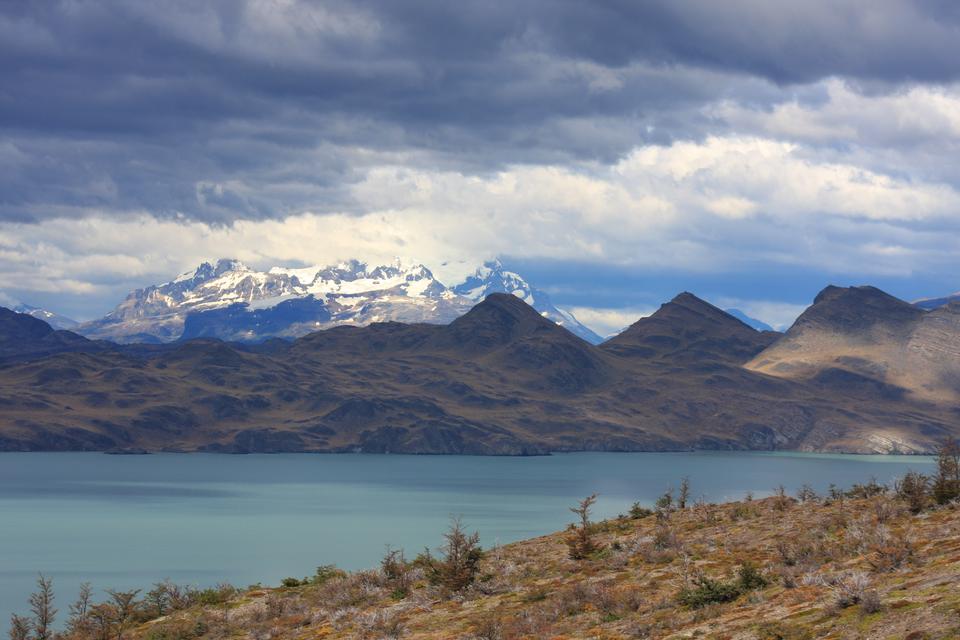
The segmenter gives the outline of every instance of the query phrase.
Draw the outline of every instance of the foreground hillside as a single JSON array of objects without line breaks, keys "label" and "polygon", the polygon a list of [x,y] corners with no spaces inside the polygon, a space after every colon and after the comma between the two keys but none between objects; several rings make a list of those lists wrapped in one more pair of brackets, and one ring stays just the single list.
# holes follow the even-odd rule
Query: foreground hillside
[{"label": "foreground hillside", "polygon": [[[896,348],[863,350],[859,359],[843,355],[864,339],[881,340],[890,333],[867,331],[892,321],[883,294],[874,290],[848,295],[823,295],[787,335],[758,331],[687,292],[600,346],[588,344],[511,294],[493,294],[448,325],[385,323],[318,331],[293,341],[275,340],[252,346],[201,338],[168,345],[122,345],[88,340],[67,331],[56,331],[38,319],[0,309],[0,450],[75,450],[263,452],[392,452],[446,454],[531,455],[553,451],[776,450],[834,451],[864,453],[929,453],[940,439],[960,431],[952,351],[939,347],[960,343],[960,324],[936,323],[936,339],[924,343],[932,377],[939,375],[936,396],[929,395],[930,376],[896,377],[882,359],[866,362],[867,354],[896,354]],[[787,359],[811,363],[798,375],[775,363]],[[820,357],[821,335],[843,337]]]},{"label": "foreground hillside", "polygon": [[871,483],[823,497],[802,490],[797,499],[783,495],[719,505],[679,503],[682,493],[661,500],[655,513],[636,507],[630,515],[496,548],[480,551],[462,528],[453,527],[444,548],[408,562],[401,553],[388,551],[379,569],[349,574],[323,566],[310,578],[285,580],[282,588],[216,589],[193,593],[161,582],[140,603],[137,593],[117,594],[90,619],[73,617],[65,640],[86,640],[100,635],[155,640],[394,638],[504,640],[527,638],[712,638],[766,640],[795,640],[820,638],[933,639],[960,637],[960,509],[954,501],[937,507],[926,486],[919,488],[908,479],[896,494]]}]

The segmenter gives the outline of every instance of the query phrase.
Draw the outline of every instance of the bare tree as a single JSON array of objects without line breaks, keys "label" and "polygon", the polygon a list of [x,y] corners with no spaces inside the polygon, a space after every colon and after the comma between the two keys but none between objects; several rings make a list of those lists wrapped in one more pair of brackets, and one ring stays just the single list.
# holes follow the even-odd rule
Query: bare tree
[{"label": "bare tree", "polygon": [[789,507],[791,503],[791,499],[787,496],[786,491],[783,485],[779,485],[775,490],[773,506],[776,510],[783,511]]},{"label": "bare tree", "polygon": [[598,494],[593,494],[579,502],[578,506],[569,509],[578,516],[579,523],[574,525],[570,534],[567,539],[567,543],[569,550],[570,559],[580,560],[586,558],[599,549],[592,537],[590,518],[592,507],[596,501]]},{"label": "bare tree", "polygon": [[409,566],[402,549],[393,549],[388,545],[384,556],[381,561],[381,571],[385,579],[393,592],[393,597],[402,598],[406,597],[410,590],[412,583],[412,577]]},{"label": "bare tree", "polygon": [[115,607],[107,603],[99,603],[91,607],[88,613],[88,619],[92,633],[92,637],[96,640],[112,640],[113,621],[116,617]]},{"label": "bare tree", "polygon": [[8,634],[10,640],[28,640],[31,628],[30,622],[27,618],[16,614],[12,614],[10,620],[10,628]]},{"label": "bare tree", "polygon": [[77,599],[69,607],[69,618],[67,624],[67,630],[72,634],[85,635],[89,628],[90,624],[88,617],[92,603],[93,590],[89,582],[85,582],[81,584]]},{"label": "bare tree", "polygon": [[50,640],[53,635],[52,627],[57,611],[53,606],[54,596],[52,580],[40,574],[37,581],[37,591],[30,595],[29,601],[33,619],[34,640]]},{"label": "bare tree", "polygon": [[120,640],[135,612],[136,606],[136,598],[140,591],[140,589],[129,591],[120,591],[108,590],[107,592],[111,599],[111,603],[114,610],[114,614],[113,623],[114,623],[117,640]]},{"label": "bare tree", "polygon": [[171,601],[171,585],[168,579],[154,584],[152,589],[146,593],[145,599],[151,610],[152,615],[158,618],[164,616],[168,611]]}]

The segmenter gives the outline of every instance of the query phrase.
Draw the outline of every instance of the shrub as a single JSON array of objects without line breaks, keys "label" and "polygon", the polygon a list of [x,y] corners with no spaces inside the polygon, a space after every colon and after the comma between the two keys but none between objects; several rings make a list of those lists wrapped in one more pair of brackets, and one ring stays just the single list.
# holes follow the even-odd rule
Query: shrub
[{"label": "shrub", "polygon": [[866,614],[871,614],[879,612],[883,606],[878,592],[871,589],[864,592],[861,597],[860,604],[861,611]]},{"label": "shrub", "polygon": [[189,600],[194,603],[207,606],[221,604],[227,601],[236,595],[237,589],[231,585],[223,583],[213,588],[209,588],[200,590],[191,590],[189,594]]},{"label": "shrub", "polygon": [[388,547],[381,562],[381,571],[388,587],[391,589],[392,597],[399,600],[405,598],[409,593],[412,583],[412,578],[410,569],[410,565],[406,561],[402,550],[395,550]]},{"label": "shrub", "polygon": [[281,586],[287,588],[292,588],[301,586],[308,583],[306,579],[302,581],[300,579],[292,577],[288,577],[281,580]]},{"label": "shrub", "polygon": [[833,605],[839,609],[846,608],[861,603],[870,585],[870,579],[867,573],[855,571],[836,576],[827,583],[831,590],[833,597]]},{"label": "shrub", "polygon": [[417,562],[425,565],[431,583],[440,585],[452,592],[459,592],[470,586],[476,579],[479,563],[482,558],[482,550],[479,545],[479,533],[467,534],[459,518],[453,518],[448,531],[444,534],[445,542],[441,548],[442,558],[435,558],[427,552],[418,556]]},{"label": "shrub", "polygon": [[774,495],[773,508],[779,511],[784,511],[792,505],[793,501],[790,497],[786,495],[786,489],[781,485],[776,488]]},{"label": "shrub", "polygon": [[342,570],[337,568],[335,565],[330,564],[317,567],[315,574],[311,579],[311,583],[316,584],[323,584],[334,578],[341,578],[346,576],[346,573]]},{"label": "shrub", "polygon": [[646,508],[642,507],[639,502],[635,502],[631,507],[628,515],[632,519],[642,519],[650,516],[654,514],[654,511]]},{"label": "shrub", "polygon": [[756,566],[751,561],[746,561],[739,567],[737,581],[741,592],[746,592],[766,587],[769,583]]},{"label": "shrub", "polygon": [[693,587],[686,587],[682,589],[678,597],[679,603],[692,608],[699,608],[708,605],[733,601],[741,595],[747,592],[766,587],[769,583],[759,570],[752,562],[746,561],[738,568],[736,580],[727,582],[711,579],[701,574],[693,578]]},{"label": "shrub", "polygon": [[810,502],[819,500],[819,496],[811,486],[805,483],[797,492],[797,499],[802,503]]},{"label": "shrub", "polygon": [[673,492],[672,488],[667,490],[664,494],[657,499],[655,505],[658,512],[668,512],[672,510],[674,503]]},{"label": "shrub", "polygon": [[718,581],[701,575],[693,579],[694,587],[685,587],[678,596],[678,600],[681,604],[693,608],[699,608],[710,604],[731,602],[741,595],[739,585],[735,583]]},{"label": "shrub", "polygon": [[592,507],[598,495],[594,494],[582,500],[577,507],[570,508],[570,511],[578,516],[579,522],[575,524],[567,537],[566,541],[570,559],[581,560],[587,558],[602,548],[593,540],[591,528],[590,515]]},{"label": "shrub", "polygon": [[871,478],[866,484],[854,484],[846,493],[847,497],[855,499],[866,499],[885,494],[888,490],[887,486],[878,483],[875,478]]},{"label": "shrub", "polygon": [[908,507],[912,513],[916,514],[921,512],[928,504],[930,499],[930,480],[922,474],[913,471],[909,471],[895,486],[895,490],[898,498],[906,502]]}]

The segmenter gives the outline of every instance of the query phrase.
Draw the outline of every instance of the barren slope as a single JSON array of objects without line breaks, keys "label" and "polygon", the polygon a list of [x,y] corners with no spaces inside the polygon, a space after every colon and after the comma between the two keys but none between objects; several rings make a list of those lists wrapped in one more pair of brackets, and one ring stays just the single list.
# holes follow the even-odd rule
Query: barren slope
[{"label": "barren slope", "polygon": [[[29,356],[33,341],[43,346],[48,335],[17,341],[27,354],[0,368],[0,450],[109,449],[242,452],[331,451],[504,454],[518,455],[570,450],[780,449],[867,452],[926,452],[960,426],[951,404],[915,400],[890,384],[834,368],[808,379],[789,379],[747,369],[741,365],[778,336],[760,332],[689,294],[681,295],[600,348],[592,346],[548,320],[513,295],[495,294],[449,325],[384,323],[316,332],[293,342],[275,341],[252,347],[204,339],[163,346],[120,346],[97,342],[92,353],[69,351],[44,357]],[[952,362],[953,316],[934,316],[914,345],[924,358]]]}]

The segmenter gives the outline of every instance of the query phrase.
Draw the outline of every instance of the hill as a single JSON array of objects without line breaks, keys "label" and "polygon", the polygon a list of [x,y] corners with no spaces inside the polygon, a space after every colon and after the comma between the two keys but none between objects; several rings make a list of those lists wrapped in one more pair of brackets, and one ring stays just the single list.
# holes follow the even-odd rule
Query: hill
[{"label": "hill", "polygon": [[[877,453],[930,451],[941,438],[960,431],[960,423],[946,395],[924,395],[829,352],[819,359],[804,355],[804,367],[778,368],[778,354],[820,354],[807,345],[826,344],[817,337],[845,326],[847,344],[857,336],[876,353],[888,355],[895,339],[917,352],[911,362],[934,363],[930,370],[949,374],[957,359],[951,347],[959,342],[952,307],[928,313],[868,291],[866,304],[837,310],[842,290],[822,296],[786,335],[759,331],[686,292],[602,345],[593,346],[547,318],[514,294],[493,294],[448,325],[388,323],[335,327],[292,340],[273,340],[252,345],[202,338],[161,345],[117,345],[54,331],[36,319],[12,314],[6,343],[21,350],[0,368],[0,450],[115,450],[253,452],[388,452],[450,454],[530,455],[572,450],[659,451],[698,449],[802,450]],[[944,394],[950,379],[941,377],[935,390]]]},{"label": "hill", "polygon": [[[452,525],[444,548],[412,558],[388,549],[380,568],[350,574],[325,565],[303,579],[287,578],[283,587],[192,589],[160,582],[141,601],[135,592],[114,592],[111,602],[95,606],[89,615],[76,617],[68,632],[72,640],[122,635],[135,640],[170,638],[205,640],[227,637],[268,638],[279,640],[369,638],[516,640],[523,638],[724,638],[732,640],[811,640],[818,638],[897,640],[946,639],[960,636],[960,593],[955,588],[960,565],[960,514],[956,501],[937,508],[926,493],[898,492],[870,483],[820,497],[802,490],[797,499],[784,495],[717,505],[662,499],[655,513],[636,506],[629,515],[598,523],[571,524],[571,530],[481,551],[464,527]],[[581,555],[574,541],[587,539],[591,550]]]},{"label": "hill", "polygon": [[872,386],[889,396],[908,395],[918,399],[944,403],[960,400],[960,305],[949,304],[927,312],[872,287],[827,287],[779,341],[746,364],[748,369],[787,379],[828,382],[835,386],[850,388]]}]

